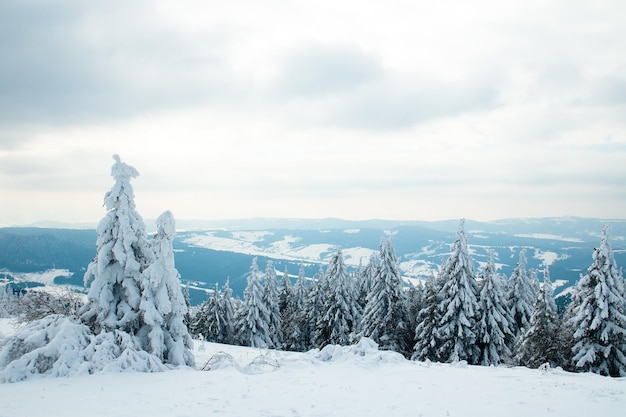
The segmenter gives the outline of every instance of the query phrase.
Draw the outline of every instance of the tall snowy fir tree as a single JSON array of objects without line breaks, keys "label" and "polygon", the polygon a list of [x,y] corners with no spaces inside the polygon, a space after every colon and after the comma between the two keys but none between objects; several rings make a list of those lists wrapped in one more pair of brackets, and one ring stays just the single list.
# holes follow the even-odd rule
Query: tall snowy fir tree
[{"label": "tall snowy fir tree", "polygon": [[96,256],[87,268],[84,279],[86,286],[90,284],[86,305],[81,315],[82,320],[91,327],[94,332],[120,330],[132,335],[136,334],[142,326],[140,312],[142,273],[156,258],[148,241],[143,220],[135,208],[133,188],[130,183],[131,179],[139,176],[138,170],[121,161],[118,155],[114,155],[115,162],[110,173],[116,181],[113,187],[105,196],[104,202],[108,211],[97,227]]},{"label": "tall snowy fir tree", "polygon": [[376,269],[377,262],[377,258],[375,252],[369,256],[368,262],[366,266],[362,268],[360,267],[358,271],[359,275],[359,278],[357,282],[357,299],[362,310],[364,310],[367,304],[367,297],[372,287],[374,276]]},{"label": "tall snowy fir tree", "polygon": [[535,303],[527,331],[521,337],[518,350],[517,359],[519,364],[533,368],[537,368],[543,364],[548,363],[553,367],[562,365],[563,359],[561,356],[561,336],[559,333],[559,318],[557,312],[557,308],[553,294],[553,288],[549,273],[549,269],[547,265],[544,266],[544,282],[539,286]]},{"label": "tall snowy fir tree", "polygon": [[481,289],[479,298],[480,306],[480,313],[477,326],[477,342],[481,352],[479,364],[487,366],[500,364],[511,358],[511,348],[514,338],[511,328],[513,321],[507,302],[504,279],[496,270],[493,251],[491,254],[482,274]]},{"label": "tall snowy fir tree", "polygon": [[286,350],[301,351],[306,350],[310,338],[306,307],[308,290],[306,285],[306,281],[304,265],[300,264],[298,278],[292,289],[292,295],[291,300],[287,309],[287,313],[283,319],[283,330],[284,346]]},{"label": "tall snowy fir tree", "polygon": [[595,249],[593,253],[593,263],[576,284],[571,306],[572,312],[570,321],[575,332],[573,336],[573,360],[576,367],[582,370],[616,377],[621,376],[626,376],[626,303],[624,289],[624,279],[615,261],[613,251],[608,239],[608,228],[606,225],[602,231],[600,247]]},{"label": "tall snowy fir tree", "polygon": [[282,316],[289,305],[291,301],[293,291],[287,267],[285,266],[280,285],[279,290],[279,308]]},{"label": "tall snowy fir tree", "polygon": [[324,337],[318,330],[318,322],[323,312],[325,300],[329,291],[325,272],[321,264],[320,268],[313,283],[310,286],[307,299],[306,306],[307,319],[309,331],[309,347],[321,347],[324,341]]},{"label": "tall snowy fir tree", "polygon": [[408,354],[412,336],[412,329],[409,329],[408,317],[403,289],[403,284],[399,269],[398,261],[392,241],[388,238],[381,241],[379,258],[380,262],[376,269],[371,290],[367,298],[367,304],[363,316],[363,335],[371,338],[379,344],[381,349],[388,350],[393,350],[404,354]]},{"label": "tall snowy fir tree", "polygon": [[324,305],[318,323],[319,340],[322,345],[331,344],[348,345],[356,340],[356,330],[361,317],[361,312],[355,296],[354,289],[346,268],[342,251],[338,250],[332,256],[327,269],[326,279],[330,290],[327,296],[324,300]]},{"label": "tall snowy fir tree", "polygon": [[263,300],[268,312],[268,317],[269,331],[271,342],[270,347],[280,349],[282,344],[282,331],[281,322],[280,299],[280,295],[276,276],[276,272],[273,263],[270,259],[266,266],[263,290]]},{"label": "tall snowy fir tree", "polygon": [[436,331],[436,335],[438,342],[438,356],[442,361],[454,362],[464,360],[471,364],[475,364],[479,362],[480,351],[477,345],[477,322],[480,312],[480,307],[478,301],[479,289],[474,270],[474,262],[469,253],[464,228],[464,220],[461,220],[456,240],[452,247],[451,254],[442,267],[441,276],[443,283],[439,296],[440,302],[439,307],[440,321]]},{"label": "tall snowy fir tree", "polygon": [[141,297],[140,308],[143,324],[138,333],[142,340],[145,350],[155,355],[164,363],[175,365],[192,365],[194,361],[193,355],[191,351],[192,343],[187,327],[184,322],[187,308],[180,284],[180,275],[175,267],[173,243],[176,234],[174,216],[167,210],[156,219],[157,232],[151,243],[157,260],[143,271],[141,278]]},{"label": "tall snowy fir tree", "polygon": [[411,284],[406,292],[405,296],[408,326],[413,335],[412,339],[414,339],[414,332],[418,324],[417,320],[419,313],[422,309],[424,307],[422,298],[423,294],[423,283],[419,283],[415,285]]},{"label": "tall snowy fir tree", "polygon": [[240,343],[245,346],[264,348],[271,347],[273,343],[270,335],[269,324],[269,312],[263,300],[263,288],[260,281],[260,273],[257,263],[257,258],[255,257],[252,262],[247,282],[247,286],[244,292],[244,300],[238,313],[237,326],[238,338]]},{"label": "tall snowy fir tree", "polygon": [[439,294],[443,285],[441,279],[436,278],[433,273],[424,284],[422,299],[422,307],[417,316],[416,322],[414,351],[412,359],[423,361],[427,360],[434,361],[439,361],[437,350],[438,342],[436,336],[436,331],[438,327],[441,316],[439,312]]},{"label": "tall snowy fir tree", "polygon": [[220,308],[220,302],[221,296],[218,285],[216,283],[214,289],[208,300],[207,300],[201,304],[195,316],[192,328],[192,332],[196,335],[202,335],[203,339],[210,342],[219,342],[221,331],[222,333],[222,320]]},{"label": "tall snowy fir tree", "polygon": [[233,344],[235,340],[235,321],[236,317],[232,294],[232,290],[230,287],[229,280],[226,280],[222,296],[219,301],[220,311],[222,319],[222,331],[218,340],[220,343]]},{"label": "tall snowy fir tree", "polygon": [[514,323],[513,332],[517,341],[528,327],[533,308],[535,297],[535,293],[533,284],[526,269],[527,263],[525,253],[525,248],[519,252],[519,260],[509,280],[508,291],[507,297]]}]

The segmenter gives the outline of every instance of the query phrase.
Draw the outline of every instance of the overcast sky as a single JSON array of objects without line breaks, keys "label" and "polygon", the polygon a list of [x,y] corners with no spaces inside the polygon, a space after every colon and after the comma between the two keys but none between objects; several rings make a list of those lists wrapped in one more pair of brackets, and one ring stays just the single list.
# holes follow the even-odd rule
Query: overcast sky
[{"label": "overcast sky", "polygon": [[13,225],[45,220],[97,223],[104,216],[103,198],[114,182],[109,173],[115,152],[142,174],[133,182],[138,212],[150,219],[169,209],[180,219],[215,219],[249,217],[277,217],[424,220],[466,218],[479,220],[563,215],[626,218],[626,2],[594,0],[399,1],[193,0],[161,1],[49,1],[3,0],[0,5],[0,224]]}]

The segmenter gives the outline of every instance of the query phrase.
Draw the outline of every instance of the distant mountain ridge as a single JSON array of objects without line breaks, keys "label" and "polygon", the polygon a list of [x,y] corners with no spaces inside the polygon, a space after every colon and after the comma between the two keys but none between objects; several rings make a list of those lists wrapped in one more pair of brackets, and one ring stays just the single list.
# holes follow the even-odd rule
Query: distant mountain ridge
[{"label": "distant mountain ridge", "polygon": [[[270,258],[280,275],[286,269],[292,278],[296,277],[300,264],[304,264],[307,277],[313,277],[337,249],[341,248],[348,264],[353,270],[361,263],[366,264],[370,254],[377,252],[381,237],[392,236],[403,274],[406,279],[421,279],[436,271],[448,254],[459,224],[458,220],[434,221],[404,221],[382,220],[353,221],[337,219],[259,219],[208,221],[177,220],[178,233],[175,242],[176,264],[184,283],[191,285],[192,303],[197,304],[207,298],[207,291],[229,279],[235,294],[242,295],[252,258],[256,256],[262,268]],[[487,222],[466,220],[465,229],[477,272],[493,249],[497,254],[499,270],[509,277],[522,248],[526,248],[529,268],[542,269],[545,262],[549,265],[552,279],[562,285],[555,292],[560,294],[575,282],[591,263],[592,249],[599,244],[600,232],[607,222],[610,226],[610,238],[618,265],[626,264],[626,220],[608,220],[571,217],[557,218],[510,219]],[[58,269],[68,271],[53,281],[58,285],[69,284],[81,286],[85,268],[95,254],[96,229],[30,228],[0,228],[0,280],[19,280],[16,273],[28,273],[31,280],[35,273]]]}]

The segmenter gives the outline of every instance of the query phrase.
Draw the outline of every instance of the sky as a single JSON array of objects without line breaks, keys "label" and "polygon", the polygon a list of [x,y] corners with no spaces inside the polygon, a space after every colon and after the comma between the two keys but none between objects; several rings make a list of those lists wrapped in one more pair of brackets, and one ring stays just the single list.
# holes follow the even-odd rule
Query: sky
[{"label": "sky", "polygon": [[626,3],[620,0],[372,1],[231,0],[127,1],[3,0],[0,11],[0,225],[22,225],[40,221],[97,223],[104,216],[103,197],[113,184],[110,172],[115,153],[142,174],[133,181],[138,213],[149,219],[168,209],[179,219],[226,219],[255,217],[429,220],[464,218],[487,220],[515,217],[572,216],[626,218]]}]

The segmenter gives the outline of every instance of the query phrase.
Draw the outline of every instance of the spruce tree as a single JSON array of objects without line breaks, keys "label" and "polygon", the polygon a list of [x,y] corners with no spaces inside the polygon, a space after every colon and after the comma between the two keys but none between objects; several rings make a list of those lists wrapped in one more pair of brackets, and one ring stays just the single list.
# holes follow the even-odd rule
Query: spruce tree
[{"label": "spruce tree", "polygon": [[98,235],[96,243],[97,255],[88,266],[84,277],[85,285],[90,286],[87,298],[87,303],[81,313],[81,318],[96,334],[102,331],[120,330],[132,335],[136,334],[142,326],[140,312],[142,272],[156,259],[148,241],[143,220],[135,208],[133,188],[130,183],[131,179],[139,176],[139,172],[131,166],[121,161],[118,155],[114,155],[115,162],[110,173],[116,181],[113,187],[105,196],[104,202],[108,211],[99,224],[97,230]]},{"label": "spruce tree", "polygon": [[368,262],[366,266],[358,270],[359,274],[358,285],[358,297],[357,299],[362,310],[364,310],[367,304],[367,297],[372,287],[377,264],[377,258],[375,253],[370,255]]},{"label": "spruce tree", "polygon": [[379,257],[380,261],[374,276],[372,287],[367,298],[367,304],[363,316],[363,334],[377,342],[381,349],[395,351],[407,354],[409,349],[410,337],[412,330],[409,326],[403,290],[403,285],[394,246],[390,238],[381,240]]},{"label": "spruce tree", "polygon": [[423,283],[419,283],[416,285],[410,284],[405,296],[408,325],[411,333],[411,340],[414,340],[415,336],[415,330],[418,324],[417,320],[419,313],[422,309],[424,307],[423,302]]},{"label": "spruce tree", "polygon": [[511,329],[513,321],[506,298],[504,278],[496,270],[493,251],[491,253],[482,275],[481,288],[479,299],[480,305],[480,313],[477,328],[477,342],[481,352],[479,364],[487,366],[500,364],[511,357],[510,347],[514,339]]},{"label": "spruce tree", "polygon": [[220,343],[231,344],[235,343],[235,308],[232,296],[232,290],[229,284],[229,280],[227,279],[224,286],[224,290],[219,301],[221,317],[222,317],[222,329],[218,340]]},{"label": "spruce tree", "polygon": [[244,291],[244,300],[238,313],[237,327],[239,340],[242,345],[247,346],[263,348],[271,347],[273,343],[270,335],[269,324],[269,313],[266,305],[263,301],[263,288],[260,281],[260,273],[257,263],[256,256],[252,261],[246,287]]},{"label": "spruce tree", "polygon": [[480,307],[478,301],[479,289],[474,270],[473,260],[469,253],[464,228],[464,220],[461,220],[456,240],[452,247],[451,255],[443,265],[441,273],[443,284],[439,296],[439,313],[442,317],[436,330],[436,337],[438,341],[438,350],[437,355],[442,361],[454,362],[464,360],[471,364],[478,364],[480,353],[477,344],[477,329],[476,324],[480,314]]},{"label": "spruce tree", "polygon": [[318,322],[318,328],[322,344],[332,344],[347,345],[356,340],[355,332],[361,317],[361,312],[355,297],[354,288],[349,278],[343,256],[342,251],[338,250],[331,258],[327,271],[326,278],[330,290],[327,297],[324,301],[324,308]]},{"label": "spruce tree", "polygon": [[526,264],[525,248],[519,252],[519,260],[509,280],[509,290],[507,297],[514,323],[513,333],[514,333],[516,340],[523,334],[528,327],[530,319],[532,314],[535,295],[532,282],[526,269]]},{"label": "spruce tree", "polygon": [[552,366],[559,366],[562,364],[559,328],[559,318],[557,312],[557,307],[553,295],[553,288],[549,273],[548,265],[544,265],[544,279],[543,284],[539,286],[533,312],[530,319],[528,330],[521,336],[517,357],[519,364],[533,368],[537,368],[543,364],[548,363]]},{"label": "spruce tree", "polygon": [[602,232],[600,247],[595,249],[593,253],[593,263],[576,284],[571,306],[572,312],[571,325],[575,330],[574,334],[573,359],[575,365],[578,369],[615,377],[626,376],[626,303],[624,291],[624,279],[615,261],[613,251],[608,238],[608,227],[605,226]]},{"label": "spruce tree", "polygon": [[427,360],[434,361],[440,360],[437,353],[438,341],[436,337],[436,331],[438,327],[441,316],[439,312],[439,296],[443,283],[441,278],[437,279],[433,273],[425,282],[422,297],[422,307],[417,316],[414,340],[415,340],[414,351],[412,359],[423,361]]},{"label": "spruce tree", "polygon": [[284,348],[288,350],[299,351],[304,351],[308,347],[309,341],[309,330],[307,317],[306,304],[308,289],[306,285],[306,281],[304,265],[300,264],[298,278],[292,290],[292,296],[287,311],[286,317],[283,317],[283,328]]},{"label": "spruce tree", "polygon": [[191,352],[192,342],[184,321],[188,310],[185,301],[180,285],[180,275],[175,267],[173,244],[175,236],[175,222],[172,213],[167,210],[156,219],[157,233],[151,243],[156,257],[155,261],[144,270],[141,276],[141,296],[140,309],[143,323],[139,331],[145,350],[155,355],[164,363],[168,363],[172,365],[193,365],[193,356]]},{"label": "spruce tree", "polygon": [[318,326],[318,322],[323,313],[324,303],[328,293],[328,287],[325,273],[322,264],[313,283],[311,284],[307,299],[306,308],[308,328],[310,329],[309,334],[309,347],[322,347],[325,338],[319,331]]},{"label": "spruce tree", "polygon": [[293,290],[287,266],[285,266],[280,283],[279,290],[279,307],[282,318],[291,301],[292,295]]},{"label": "spruce tree", "polygon": [[220,342],[220,335],[222,331],[222,319],[220,309],[220,301],[221,297],[218,285],[216,283],[214,289],[208,300],[202,303],[196,315],[196,319],[194,323],[193,330],[195,334],[201,334],[204,340],[211,342]]},{"label": "spruce tree", "polygon": [[271,343],[270,347],[280,349],[282,344],[281,312],[279,303],[280,301],[280,297],[276,275],[276,271],[271,260],[267,261],[263,289],[263,300],[268,312],[268,319],[269,331]]}]

